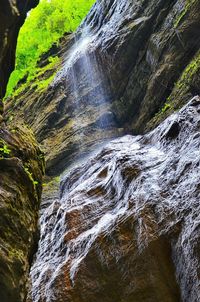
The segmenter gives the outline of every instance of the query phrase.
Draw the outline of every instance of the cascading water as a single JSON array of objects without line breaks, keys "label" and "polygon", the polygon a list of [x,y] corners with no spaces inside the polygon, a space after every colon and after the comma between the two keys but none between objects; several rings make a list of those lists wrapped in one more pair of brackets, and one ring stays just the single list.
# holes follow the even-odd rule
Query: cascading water
[{"label": "cascading water", "polygon": [[[94,157],[70,172],[62,179],[60,199],[56,200],[46,209],[41,218],[41,238],[36,259],[31,271],[32,290],[29,301],[38,302],[88,302],[133,301],[176,302],[180,301],[180,294],[176,277],[182,292],[182,301],[197,302],[196,290],[199,281],[195,277],[197,272],[192,259],[197,259],[196,247],[196,229],[199,219],[199,206],[196,202],[199,197],[199,171],[200,155],[199,126],[200,98],[195,98],[180,112],[170,117],[154,131],[145,136],[128,136],[113,141]],[[194,225],[188,228],[192,218]],[[190,276],[194,277],[192,285],[190,281]]]},{"label": "cascading water", "polygon": [[[126,136],[110,143],[97,154],[74,169],[63,177],[60,190],[60,198],[50,198],[51,204],[41,214],[41,237],[35,261],[31,271],[31,288],[28,301],[35,302],[187,302],[198,302],[198,270],[195,264],[199,259],[198,246],[200,241],[197,231],[199,224],[199,168],[200,155],[199,148],[199,123],[200,99],[195,97],[181,112],[172,116],[150,134],[143,136]],[[64,80],[66,97],[73,105],[73,135],[73,141],[76,141],[76,132],[80,132],[76,145],[82,156],[86,136],[94,135],[97,141],[104,127],[113,128],[114,120],[110,105],[111,93],[109,82],[101,67],[98,51],[100,44],[104,44],[104,49],[111,53],[115,52],[115,59],[121,50],[116,45],[132,43],[132,36],[138,35],[138,45],[144,37],[137,28],[155,16],[149,12],[147,1],[141,1],[142,5],[137,1],[104,1],[96,2],[96,8],[88,15],[87,20],[75,36],[74,43],[67,52],[65,65],[54,81]],[[129,69],[129,62],[131,55],[140,50],[135,48],[135,44],[130,47],[124,64],[115,64],[122,74]],[[155,6],[164,13],[164,1],[156,1]],[[143,5],[148,7],[144,14],[140,15]],[[116,129],[110,137],[118,136]],[[85,129],[90,124],[89,130],[85,135]],[[118,81],[117,70],[115,82]],[[93,138],[91,145],[96,143]],[[135,27],[135,33],[130,29]],[[84,111],[87,102],[87,112]],[[100,15],[97,19],[94,14]],[[105,13],[112,10],[111,14]]]},{"label": "cascading water", "polygon": [[[102,133],[105,128],[112,132],[112,138],[119,136],[114,117],[114,115],[111,111],[110,106],[111,108],[110,100],[112,92],[107,79],[102,70],[100,60],[97,55],[94,43],[96,35],[88,26],[80,28],[81,34],[78,30],[74,37],[74,45],[71,47],[66,55],[66,60],[64,66],[60,72],[59,72],[54,81],[54,85],[62,79],[65,78],[67,88],[70,92],[71,97],[74,101],[74,131],[79,133],[78,145],[77,146],[80,151],[79,153],[83,156],[83,151],[85,147],[85,142],[84,137],[89,134],[84,132],[89,122],[91,125],[90,131],[96,132],[96,136],[98,139],[98,133]],[[90,145],[98,143],[96,141],[92,141]],[[96,112],[93,111],[96,106]],[[87,105],[87,113],[85,108]],[[101,144],[104,140],[102,138]]]}]

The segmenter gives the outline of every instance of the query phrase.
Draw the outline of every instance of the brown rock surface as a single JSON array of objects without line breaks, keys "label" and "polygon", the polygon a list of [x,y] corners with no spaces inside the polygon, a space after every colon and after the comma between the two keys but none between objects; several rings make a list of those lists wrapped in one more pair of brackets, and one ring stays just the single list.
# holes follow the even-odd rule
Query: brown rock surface
[{"label": "brown rock surface", "polygon": [[[188,105],[147,135],[134,137],[129,136],[113,141],[100,152],[65,176],[62,182],[60,196],[54,192],[58,182],[52,184],[52,190],[47,186],[44,197],[41,221],[41,237],[38,252],[31,273],[31,286],[28,301],[41,302],[197,302],[200,296],[199,285],[199,171],[200,151],[199,126],[200,100],[196,96]],[[39,92],[39,78],[18,95],[9,101],[6,114],[12,118],[12,126],[21,120],[31,126],[47,155],[47,173],[56,176],[78,157],[94,149],[100,143],[126,132],[142,133],[152,128],[171,112],[177,109],[193,96],[199,94],[199,54],[200,0],[103,0],[96,3],[83,24],[75,35],[67,35],[62,39],[60,48],[50,50],[49,55],[59,56],[61,62],[41,76],[46,79],[57,71],[56,78],[47,89]],[[27,272],[36,230],[38,199],[34,195],[39,187],[35,182],[40,178],[37,147],[27,154],[21,145],[26,144],[26,138],[15,145],[3,129],[6,143],[16,157],[13,174],[7,174],[13,166],[13,159],[3,159],[2,164],[6,163],[5,180],[13,176],[13,186],[1,186],[11,194],[11,203],[16,203],[18,217],[28,217],[20,222],[20,245],[12,244],[18,253],[7,253],[5,273],[11,268],[17,275],[5,275],[5,301],[25,296]],[[29,207],[29,202],[35,200],[34,211],[19,207],[15,200],[27,200],[21,204]],[[31,178],[27,170],[23,173],[19,166],[31,158]],[[11,224],[15,231],[8,236],[19,238],[18,226]],[[49,56],[44,55],[38,64],[43,67]],[[3,154],[9,157],[7,149],[3,146]],[[5,205],[2,211],[7,218],[7,209]],[[25,228],[32,231],[26,236]],[[6,203],[7,192],[2,200]],[[12,297],[7,298],[10,293],[16,293]],[[3,241],[5,247],[11,243]],[[162,107],[167,101],[167,107]],[[29,180],[30,191],[27,186]]]},{"label": "brown rock surface", "polygon": [[38,0],[29,0],[25,1],[19,0],[0,0],[0,302],[24,302],[26,298],[28,286],[28,276],[33,256],[36,249],[39,235],[38,226],[38,215],[40,203],[42,183],[42,174],[44,171],[44,157],[39,148],[33,136],[32,132],[25,127],[16,127],[17,122],[12,128],[8,128],[5,124],[2,116],[3,110],[3,105],[1,100],[4,96],[8,79],[14,67],[16,43],[19,30],[25,19],[27,11],[37,4]]},{"label": "brown rock surface", "polygon": [[95,156],[67,174],[62,180],[60,198],[56,199],[43,213],[41,220],[42,233],[36,260],[31,271],[32,288],[28,301],[35,302],[161,302],[198,302],[200,293],[199,265],[200,261],[199,250],[200,237],[199,233],[200,211],[199,201],[200,195],[199,179],[200,153],[200,97],[195,97],[179,112],[171,116],[155,130],[144,136],[126,136],[110,143]]},{"label": "brown rock surface", "polygon": [[26,298],[29,269],[31,264],[33,255],[36,250],[39,236],[38,225],[38,215],[40,202],[42,183],[42,173],[44,170],[43,156],[30,130],[17,127],[11,130],[2,124],[0,127],[0,230],[0,302],[24,302]]}]

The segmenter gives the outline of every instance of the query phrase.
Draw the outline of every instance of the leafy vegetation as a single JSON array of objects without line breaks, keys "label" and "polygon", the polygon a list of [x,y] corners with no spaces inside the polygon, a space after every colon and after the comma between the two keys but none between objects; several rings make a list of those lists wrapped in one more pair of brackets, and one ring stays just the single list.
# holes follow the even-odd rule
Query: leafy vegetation
[{"label": "leafy vegetation", "polygon": [[165,103],[161,110],[162,113],[165,113],[169,108],[170,110],[171,106],[169,103]]},{"label": "leafy vegetation", "polygon": [[176,85],[176,87],[180,90],[182,90],[189,85],[190,85],[191,79],[195,74],[199,73],[200,69],[200,51],[199,51],[192,61],[188,65],[185,69],[179,80]]},{"label": "leafy vegetation", "polygon": [[29,178],[33,184],[34,187],[40,183],[38,181],[33,179],[33,176],[31,172],[30,171],[30,164],[28,163],[27,162],[24,166],[24,170]]},{"label": "leafy vegetation", "polygon": [[[75,31],[89,10],[94,1],[95,0],[41,0],[39,5],[33,10],[29,14],[24,25],[21,30],[19,35],[18,42],[16,60],[16,69],[11,75],[7,90],[6,96],[12,95],[14,87],[15,87],[20,79],[26,78],[26,82],[30,82],[40,71],[37,66],[37,62],[41,55],[49,50],[53,43],[57,42],[62,35],[66,32],[71,32]],[[41,84],[41,88],[45,85],[47,85],[49,81]],[[50,63],[56,64],[57,60]]]},{"label": "leafy vegetation", "polygon": [[9,156],[11,152],[11,151],[5,142],[6,141],[0,140],[0,160],[1,158],[5,158],[9,157]]},{"label": "leafy vegetation", "polygon": [[149,128],[152,128],[156,126],[170,114],[175,111],[180,109],[191,97],[197,94],[198,94],[199,80],[200,66],[200,51],[197,52],[197,53],[186,67],[178,80],[175,84],[173,89],[169,97],[166,99],[164,104],[160,111],[156,113],[152,120],[149,123]]},{"label": "leafy vegetation", "polygon": [[177,28],[188,12],[194,3],[198,1],[196,0],[186,0],[186,2],[183,8],[183,9],[178,17],[175,21],[174,23],[174,27]]}]

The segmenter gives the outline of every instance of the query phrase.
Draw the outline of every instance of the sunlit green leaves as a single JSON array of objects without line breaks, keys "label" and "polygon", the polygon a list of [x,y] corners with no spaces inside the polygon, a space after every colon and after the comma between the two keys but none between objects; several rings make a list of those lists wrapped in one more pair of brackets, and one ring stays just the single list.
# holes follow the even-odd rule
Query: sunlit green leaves
[{"label": "sunlit green leaves", "polygon": [[16,63],[16,70],[12,73],[7,90],[7,96],[12,95],[13,89],[21,78],[28,74],[32,78],[36,71],[36,63],[41,55],[49,49],[53,43],[59,39],[65,32],[74,32],[91,7],[95,0],[41,0],[39,5],[29,14],[24,25],[21,30],[18,40]]}]

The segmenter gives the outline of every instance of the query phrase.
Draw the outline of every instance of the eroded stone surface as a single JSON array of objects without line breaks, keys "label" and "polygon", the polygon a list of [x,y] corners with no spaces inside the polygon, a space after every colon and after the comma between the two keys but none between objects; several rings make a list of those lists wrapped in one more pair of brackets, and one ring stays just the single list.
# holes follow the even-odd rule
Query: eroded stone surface
[{"label": "eroded stone surface", "polygon": [[3,112],[3,104],[1,100],[4,96],[8,79],[14,67],[16,44],[19,30],[25,19],[27,11],[39,2],[36,0],[29,0],[25,1],[17,0],[0,0],[0,302],[25,302],[28,288],[28,278],[31,262],[36,249],[39,236],[38,225],[38,215],[41,195],[42,181],[42,173],[44,173],[44,157],[39,148],[33,136],[32,132],[25,127],[16,127],[17,123],[9,129],[5,124],[2,116]]},{"label": "eroded stone surface", "polygon": [[38,215],[40,203],[42,183],[42,174],[44,170],[43,155],[37,145],[32,133],[28,129],[16,127],[15,129],[8,129],[4,124],[0,128],[0,230],[0,300],[3,302],[24,302],[26,298],[28,286],[28,277],[33,255],[36,250],[39,237],[38,222]]},{"label": "eroded stone surface", "polygon": [[35,302],[114,302],[118,301],[129,302],[179,302],[197,302],[200,296],[199,285],[199,244],[200,240],[199,231],[199,205],[200,189],[199,185],[200,159],[200,97],[195,97],[179,112],[173,115],[152,132],[144,136],[128,136],[115,140],[102,149],[97,155],[73,170],[62,179],[60,196],[44,212],[41,219],[42,233],[36,260],[31,270],[32,289],[28,301]]}]

